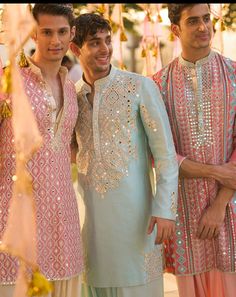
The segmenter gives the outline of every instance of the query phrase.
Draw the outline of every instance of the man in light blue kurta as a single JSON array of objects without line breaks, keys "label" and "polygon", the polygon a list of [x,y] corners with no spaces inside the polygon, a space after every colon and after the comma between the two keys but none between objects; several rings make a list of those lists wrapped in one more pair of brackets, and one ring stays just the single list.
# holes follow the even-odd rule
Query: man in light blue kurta
[{"label": "man in light blue kurta", "polygon": [[[77,34],[70,48],[79,59],[83,69],[83,78],[76,84],[77,89],[79,110],[76,132],[76,137],[78,145],[77,162],[79,174],[79,183],[85,205],[85,220],[82,232],[83,236],[85,255],[85,282],[82,296],[104,297],[136,297],[140,296],[155,297],[163,296],[162,242],[173,233],[176,213],[176,201],[178,177],[178,169],[175,151],[167,115],[159,90],[151,79],[134,73],[120,70],[110,64],[112,51],[111,36],[111,29],[109,23],[100,16],[90,13],[80,15],[76,21]],[[154,158],[155,172],[151,166]]]}]

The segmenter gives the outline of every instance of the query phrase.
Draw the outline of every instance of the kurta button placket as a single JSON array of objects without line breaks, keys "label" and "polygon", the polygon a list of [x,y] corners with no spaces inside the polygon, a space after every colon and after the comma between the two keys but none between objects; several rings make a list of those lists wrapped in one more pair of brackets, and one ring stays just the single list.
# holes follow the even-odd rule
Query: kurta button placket
[{"label": "kurta button placket", "polygon": [[100,143],[99,124],[99,109],[100,87],[95,86],[95,92],[93,106],[93,132],[94,148],[96,157],[98,161],[101,161],[101,156]]}]

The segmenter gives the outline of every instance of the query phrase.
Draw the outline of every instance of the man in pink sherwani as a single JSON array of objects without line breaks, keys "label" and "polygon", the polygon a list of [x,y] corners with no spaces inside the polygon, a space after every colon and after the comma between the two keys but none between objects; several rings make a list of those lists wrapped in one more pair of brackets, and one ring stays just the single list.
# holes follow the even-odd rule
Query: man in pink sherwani
[{"label": "man in pink sherwani", "polygon": [[[66,4],[35,4],[32,11],[37,24],[33,37],[36,44],[36,50],[32,57],[27,59],[29,66],[20,69],[25,89],[32,107],[43,141],[43,145],[33,156],[27,164],[30,173],[33,179],[33,187],[36,206],[38,263],[40,270],[47,279],[54,282],[54,290],[50,296],[57,297],[78,297],[80,293],[80,285],[79,276],[82,270],[82,250],[78,208],[71,175],[71,156],[70,145],[72,132],[76,122],[78,111],[75,86],[67,77],[68,70],[61,66],[62,59],[68,49],[69,43],[74,38],[75,30],[73,23],[73,12],[72,5]],[[15,158],[14,143],[11,117],[2,120],[0,126],[0,239],[6,227],[9,205],[12,194],[13,181],[12,177],[15,171]],[[17,260],[4,253],[0,253],[0,297],[8,297],[12,296],[18,268]],[[23,109],[22,116],[26,116]]]},{"label": "man in pink sherwani", "polygon": [[236,107],[236,63],[213,51],[210,47],[213,31],[209,4],[168,4],[168,9],[172,32],[179,38],[182,46],[182,54],[152,77],[160,88],[165,102],[169,117],[177,153],[178,153],[180,174],[177,218],[175,236],[165,244],[167,271],[176,274],[180,297],[236,297],[236,197],[234,193],[236,186],[236,166],[234,162],[235,156],[234,151],[236,147],[235,137],[236,133],[235,119]]}]

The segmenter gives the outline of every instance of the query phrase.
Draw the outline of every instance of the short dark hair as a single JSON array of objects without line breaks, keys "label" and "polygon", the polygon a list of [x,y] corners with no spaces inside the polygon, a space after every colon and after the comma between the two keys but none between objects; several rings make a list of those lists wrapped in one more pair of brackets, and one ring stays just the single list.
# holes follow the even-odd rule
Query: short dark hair
[{"label": "short dark hair", "polygon": [[47,14],[52,15],[63,16],[67,18],[70,26],[71,28],[74,24],[74,19],[73,8],[73,4],[47,4],[37,3],[33,6],[32,13],[36,21],[38,22],[38,16],[41,14]]},{"label": "short dark hair", "polygon": [[[196,5],[201,4],[199,3],[191,3],[179,4],[169,3],[168,5],[167,3],[168,11],[168,16],[171,22],[172,23],[178,25],[180,21],[182,11],[186,8],[188,7],[190,8]],[[210,4],[208,4],[208,5],[210,9]],[[206,2],[205,4],[207,4]]]},{"label": "short dark hair", "polygon": [[101,16],[101,15],[94,13],[84,13],[77,17],[75,20],[76,31],[74,39],[72,41],[81,48],[87,37],[89,35],[93,36],[94,35],[100,30],[107,30],[111,32],[112,30],[110,22],[106,19]]}]

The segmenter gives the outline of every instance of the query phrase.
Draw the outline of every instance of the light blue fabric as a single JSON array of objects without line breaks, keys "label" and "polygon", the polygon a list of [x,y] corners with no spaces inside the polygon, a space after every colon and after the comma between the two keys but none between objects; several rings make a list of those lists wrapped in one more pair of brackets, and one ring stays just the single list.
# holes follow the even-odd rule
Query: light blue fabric
[{"label": "light blue fabric", "polygon": [[[93,109],[88,101],[86,96],[91,90],[90,86],[81,79],[77,84],[79,112],[76,133],[79,150],[77,157],[79,186],[83,191],[82,195],[85,205],[85,220],[82,232],[85,254],[85,277],[88,284],[95,287],[123,287],[140,285],[148,283],[162,275],[162,246],[154,244],[155,234],[147,235],[148,225],[151,215],[169,219],[175,220],[177,195],[178,171],[178,166],[167,114],[159,91],[153,81],[149,78],[112,67],[108,76],[95,82],[95,91]],[[152,154],[155,162],[157,181],[155,195],[153,196],[152,183],[154,186],[152,163]]]},{"label": "light blue fabric", "polygon": [[83,284],[82,285],[82,297],[163,297],[164,295],[163,290],[164,292],[163,286],[164,286],[162,277],[161,277],[157,279],[156,279],[150,283],[141,286],[137,286],[113,288],[97,288]]}]

